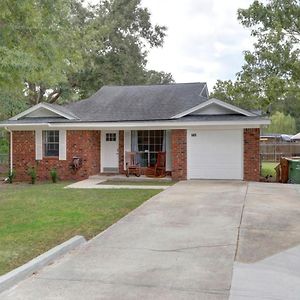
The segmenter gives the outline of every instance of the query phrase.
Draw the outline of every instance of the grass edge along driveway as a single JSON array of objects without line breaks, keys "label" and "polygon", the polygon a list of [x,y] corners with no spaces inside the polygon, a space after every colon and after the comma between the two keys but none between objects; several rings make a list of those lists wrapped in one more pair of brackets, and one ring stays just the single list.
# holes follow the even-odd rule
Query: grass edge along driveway
[{"label": "grass edge along driveway", "polygon": [[47,183],[43,184],[31,185],[26,184],[0,185],[0,276],[50,249],[76,235],[83,235],[87,240],[98,234],[153,196],[160,192],[160,190],[141,190],[119,189],[102,190],[96,189],[64,189],[65,183],[51,184],[53,183]]}]

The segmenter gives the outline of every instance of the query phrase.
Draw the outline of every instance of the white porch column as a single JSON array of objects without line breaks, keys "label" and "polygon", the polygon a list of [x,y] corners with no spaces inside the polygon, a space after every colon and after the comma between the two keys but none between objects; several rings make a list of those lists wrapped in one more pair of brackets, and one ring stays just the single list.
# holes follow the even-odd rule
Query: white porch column
[{"label": "white porch column", "polygon": [[171,144],[171,130],[166,130],[166,171],[172,171],[172,161]]},{"label": "white porch column", "polygon": [[130,152],[131,150],[131,130],[124,130],[124,170],[126,170],[126,152]]}]

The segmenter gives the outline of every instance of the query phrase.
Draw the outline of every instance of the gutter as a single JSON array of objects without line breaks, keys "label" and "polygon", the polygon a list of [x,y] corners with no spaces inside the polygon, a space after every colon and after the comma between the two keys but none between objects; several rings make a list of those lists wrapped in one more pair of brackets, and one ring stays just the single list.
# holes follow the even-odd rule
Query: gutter
[{"label": "gutter", "polygon": [[145,128],[156,128],[179,129],[185,129],[193,127],[204,126],[245,126],[254,126],[269,125],[271,120],[262,118],[255,120],[229,121],[189,121],[185,122],[163,121],[148,121],[126,122],[87,122],[65,123],[38,123],[6,124],[0,124],[0,127],[6,127],[8,126],[17,130],[17,128],[34,128],[38,127],[51,128],[81,129],[110,129]]},{"label": "gutter", "polygon": [[10,174],[12,174],[13,168],[13,134],[12,130],[9,130],[8,127],[3,128],[10,133],[10,171],[9,169]]}]

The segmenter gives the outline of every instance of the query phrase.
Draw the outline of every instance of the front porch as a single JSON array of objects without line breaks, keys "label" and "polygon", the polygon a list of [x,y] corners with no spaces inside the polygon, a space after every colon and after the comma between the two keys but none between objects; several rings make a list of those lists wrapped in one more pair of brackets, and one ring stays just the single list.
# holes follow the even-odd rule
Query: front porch
[{"label": "front porch", "polygon": [[101,133],[101,161],[100,174],[125,174],[127,168],[134,163],[139,166],[139,173],[143,175],[154,177],[157,176],[156,169],[158,162],[163,169],[161,175],[171,175],[172,167],[171,135],[171,131],[167,130],[111,130],[107,131],[103,130]]}]

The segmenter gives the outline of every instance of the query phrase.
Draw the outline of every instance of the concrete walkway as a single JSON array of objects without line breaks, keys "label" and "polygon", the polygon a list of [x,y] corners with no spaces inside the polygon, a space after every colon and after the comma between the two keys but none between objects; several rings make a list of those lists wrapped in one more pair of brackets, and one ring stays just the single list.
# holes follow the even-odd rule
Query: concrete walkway
[{"label": "concrete walkway", "polygon": [[[300,191],[297,186],[231,181],[190,181],[178,183],[148,201],[92,240],[85,246],[67,255],[52,265],[45,268],[38,274],[24,281],[15,288],[0,295],[0,299],[153,299],[202,299],[206,300],[235,299],[299,299],[299,289],[293,285],[300,286],[300,265],[287,260],[298,260],[297,247],[300,243]],[[288,271],[292,281],[280,285]],[[284,288],[289,288],[289,293],[284,293]],[[272,270],[277,272],[274,278]],[[273,290],[276,284],[276,296]],[[265,268],[269,271],[260,273]]]}]

